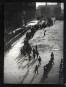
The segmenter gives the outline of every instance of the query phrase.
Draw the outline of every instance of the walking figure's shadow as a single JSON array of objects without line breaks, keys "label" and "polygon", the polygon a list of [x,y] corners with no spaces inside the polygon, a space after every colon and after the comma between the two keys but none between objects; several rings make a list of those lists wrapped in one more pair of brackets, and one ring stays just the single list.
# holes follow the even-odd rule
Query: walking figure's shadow
[{"label": "walking figure's shadow", "polygon": [[43,84],[46,79],[47,77],[48,76],[43,73],[43,75],[40,81],[40,85],[42,82]]},{"label": "walking figure's shadow", "polygon": [[29,69],[28,69],[25,75],[24,74],[22,81],[21,79],[21,83],[22,85],[24,80],[25,80],[29,73]]},{"label": "walking figure's shadow", "polygon": [[47,70],[45,74],[43,71],[43,75],[40,81],[40,83],[44,83],[47,77],[48,77],[48,73],[49,73],[52,67],[52,64]]},{"label": "walking figure's shadow", "polygon": [[38,74],[34,74],[30,82],[31,85],[32,82],[39,73]]},{"label": "walking figure's shadow", "polygon": [[35,64],[35,62],[39,59],[34,59],[31,63],[30,62],[28,66],[33,66],[31,65]]},{"label": "walking figure's shadow", "polygon": [[35,61],[34,59],[31,63],[27,63],[25,66],[21,67],[23,71],[23,69],[27,66],[28,66],[28,68],[34,64],[37,60],[36,58]]},{"label": "walking figure's shadow", "polygon": [[19,56],[13,61],[16,61],[17,65],[19,64],[24,57],[24,55],[23,57],[20,53]]}]

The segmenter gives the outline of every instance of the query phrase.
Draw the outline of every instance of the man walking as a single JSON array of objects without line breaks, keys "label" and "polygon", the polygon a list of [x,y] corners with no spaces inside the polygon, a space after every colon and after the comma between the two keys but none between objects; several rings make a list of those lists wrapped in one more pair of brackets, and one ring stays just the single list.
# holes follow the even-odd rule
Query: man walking
[{"label": "man walking", "polygon": [[35,53],[37,56],[37,58],[39,54],[37,48],[37,44],[35,47]]},{"label": "man walking", "polygon": [[29,63],[31,61],[31,57],[29,53]]},{"label": "man walking", "polygon": [[44,68],[44,76],[47,76],[47,67],[46,66],[42,67]]},{"label": "man walking", "polygon": [[54,55],[52,51],[51,56],[51,60],[54,65]]},{"label": "man walking", "polygon": [[41,57],[39,56],[38,60],[40,65],[41,65]]},{"label": "man walking", "polygon": [[36,54],[38,58],[38,56],[39,54],[37,49]]},{"label": "man walking", "polygon": [[51,58],[54,57],[53,51],[51,54]]},{"label": "man walking", "polygon": [[43,38],[45,36],[46,30],[44,31],[44,35]]},{"label": "man walking", "polygon": [[20,49],[21,52],[21,56],[22,54],[22,47],[21,50]]},{"label": "man walking", "polygon": [[38,65],[36,65],[35,68],[35,73],[36,75],[36,71],[38,75]]},{"label": "man walking", "polygon": [[44,32],[44,37],[45,35],[46,29]]},{"label": "man walking", "polygon": [[33,47],[33,56],[35,60],[35,49]]}]

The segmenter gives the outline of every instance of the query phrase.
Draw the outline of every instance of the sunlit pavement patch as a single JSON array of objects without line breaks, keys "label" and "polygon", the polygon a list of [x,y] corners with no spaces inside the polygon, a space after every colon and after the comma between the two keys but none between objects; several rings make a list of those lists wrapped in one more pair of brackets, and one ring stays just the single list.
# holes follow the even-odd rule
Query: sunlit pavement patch
[{"label": "sunlit pavement patch", "polygon": [[13,47],[18,41],[18,40],[14,42],[11,46]]},{"label": "sunlit pavement patch", "polygon": [[[22,43],[24,38],[22,36],[20,39],[14,46],[12,50],[10,50],[8,54],[7,56],[6,54],[7,58],[5,58],[5,63],[7,64],[4,64],[5,68],[4,71],[5,71],[5,75],[4,79],[5,83],[16,83],[16,84],[18,83],[19,85],[19,82],[23,82],[21,84],[31,83],[29,82],[32,81],[31,85],[32,84],[39,83],[38,79],[39,81],[43,76],[43,66],[47,64],[50,59],[50,55],[53,50],[55,61],[54,59],[54,64],[52,70],[51,68],[51,72],[49,72],[48,78],[45,79],[47,79],[46,82],[47,80],[46,84],[48,84],[52,82],[53,83],[57,83],[58,80],[56,78],[58,75],[59,74],[58,71],[60,62],[59,62],[62,57],[63,57],[62,54],[63,54],[61,50],[60,52],[60,48],[62,44],[61,45],[62,36],[61,38],[61,33],[62,31],[58,29],[64,29],[60,26],[62,25],[58,26],[60,25],[57,26],[48,28],[49,31],[45,34],[49,34],[45,37],[43,38],[39,37],[41,38],[37,38],[37,34],[39,36],[41,36],[41,32],[37,32],[35,36],[33,36],[35,37],[31,39],[30,42],[33,48],[36,44],[38,48],[38,51],[42,59],[42,63],[40,67],[39,68],[39,75],[36,75],[38,76],[34,79],[32,79],[34,73],[33,72],[34,69],[36,64],[38,63],[38,61],[36,62],[30,63],[30,67],[25,67],[28,61],[22,62],[22,60],[18,60],[19,63],[17,65],[16,61],[14,61],[17,57],[17,55],[19,59],[20,58],[19,53],[20,50],[19,50],[22,45],[23,47],[23,43]],[[53,40],[51,40],[55,35],[56,36],[58,37],[56,41],[55,39]],[[22,70],[21,66],[23,65],[20,63],[23,63],[24,69]],[[56,32],[56,30],[60,31],[59,32],[59,35],[58,33],[54,33]],[[19,64],[21,69],[18,69],[18,68]],[[6,78],[8,78],[7,82],[6,82]],[[12,73],[8,72],[9,71],[13,72]],[[29,72],[27,71],[29,68]],[[9,70],[6,72],[5,70]],[[22,76],[21,77],[21,78],[18,77]],[[51,32],[54,31],[55,31],[55,32]],[[45,84],[44,81],[43,83]],[[47,37],[51,37],[49,38]],[[50,42],[49,40],[49,39],[50,39]],[[56,74],[57,72],[58,74]],[[12,76],[12,80],[11,78]],[[55,34],[52,34],[53,33]],[[43,34],[42,35],[43,37]]]},{"label": "sunlit pavement patch", "polygon": [[53,49],[51,49],[55,51],[56,50],[56,51],[60,49]]}]

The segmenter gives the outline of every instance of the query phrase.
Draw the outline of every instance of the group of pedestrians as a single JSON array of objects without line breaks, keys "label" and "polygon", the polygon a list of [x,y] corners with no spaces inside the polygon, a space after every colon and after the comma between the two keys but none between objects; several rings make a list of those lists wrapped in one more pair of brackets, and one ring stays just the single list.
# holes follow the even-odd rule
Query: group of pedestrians
[{"label": "group of pedestrians", "polygon": [[[37,46],[36,44],[35,48],[32,49],[32,55],[31,54],[30,52],[28,55],[29,62],[30,62],[33,55],[34,60],[35,58],[36,60],[36,56],[38,59],[38,65],[36,65],[34,70],[35,74],[37,73],[38,75],[38,68],[41,64],[41,60],[42,61],[40,56],[39,55],[38,48],[37,50]],[[52,64],[53,62],[54,64],[53,59],[54,61],[54,55],[52,51],[50,60],[48,64],[47,63],[45,67],[44,65],[44,73],[46,73],[48,69]],[[44,35],[43,38],[45,36],[46,30],[44,31]]]},{"label": "group of pedestrians", "polygon": [[65,60],[61,59],[60,67],[59,74],[59,79],[65,79],[63,77],[63,73],[64,65],[64,61]]},{"label": "group of pedestrians", "polygon": [[[35,74],[37,73],[38,75],[38,66],[41,65],[41,57],[39,55],[38,49],[37,48],[37,44],[34,49],[33,47],[32,53],[34,53],[32,55],[35,60],[37,56],[38,61],[38,65],[36,65],[34,70]],[[29,62],[30,62],[32,57],[31,57],[30,53],[28,56]]]},{"label": "group of pedestrians", "polygon": [[[38,68],[41,64],[41,60],[42,61],[37,49],[37,45],[36,44],[35,49],[33,47],[33,58],[35,59],[37,55],[38,60],[38,64],[35,66],[34,73],[37,74],[38,74]],[[47,63],[44,67],[44,74],[47,74],[50,69],[52,66],[53,63],[54,65],[54,55],[52,51],[51,56],[51,57],[48,63],[48,65]],[[29,63],[31,61],[31,57],[29,53]]]},{"label": "group of pedestrians", "polygon": [[46,29],[44,32],[44,35],[43,38],[46,34]]},{"label": "group of pedestrians", "polygon": [[37,73],[38,75],[38,68],[40,64],[41,66],[41,57],[39,55],[38,60],[38,65],[35,66],[35,71],[34,69],[35,75]]},{"label": "group of pedestrians", "polygon": [[38,65],[35,66],[35,75],[37,73],[38,75],[38,66],[41,65],[41,56],[40,58],[37,48],[37,44],[36,46],[35,49],[36,47],[35,52],[36,53],[38,60]]},{"label": "group of pedestrians", "polygon": [[54,65],[54,55],[52,51],[51,56],[51,57],[48,63],[48,65],[47,63],[44,67],[44,75],[46,75],[46,77],[48,73],[52,66],[53,63]]},{"label": "group of pedestrians", "polygon": [[[35,75],[37,73],[38,75],[38,66],[41,65],[41,57],[40,56],[38,57],[39,54],[37,50],[37,44],[36,47],[36,53],[34,48],[33,50],[33,56],[35,60],[35,54],[36,54],[38,58],[38,63],[39,61],[38,65],[35,66]],[[44,35],[43,38],[45,36],[46,30],[44,31]],[[53,56],[53,55],[52,54],[52,56]]]},{"label": "group of pedestrians", "polygon": [[[32,55],[35,60],[36,56],[38,57],[39,54],[37,48],[37,44],[34,49],[33,47],[32,53],[34,53]],[[31,55],[29,53],[28,57],[30,63],[31,60]]]},{"label": "group of pedestrians", "polygon": [[33,57],[35,60],[36,55],[38,57],[39,54],[37,49],[37,45],[36,44],[35,49],[33,47]]}]

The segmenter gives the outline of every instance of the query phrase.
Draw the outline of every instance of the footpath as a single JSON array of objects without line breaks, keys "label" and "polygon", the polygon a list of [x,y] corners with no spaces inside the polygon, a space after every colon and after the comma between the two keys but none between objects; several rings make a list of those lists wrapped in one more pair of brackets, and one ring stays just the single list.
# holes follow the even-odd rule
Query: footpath
[{"label": "footpath", "polygon": [[[56,21],[56,22],[53,26],[45,28],[46,29],[41,29],[36,32],[34,36],[29,42],[33,48],[36,44],[38,46],[38,50],[39,54],[41,57],[42,61],[41,66],[40,64],[38,71],[40,73],[35,76],[34,75],[34,69],[36,65],[37,63],[38,65],[37,57],[35,60],[31,60],[33,61],[28,68],[28,58],[21,55],[20,53],[20,49],[23,45],[23,40],[24,42],[25,35],[19,39],[19,40],[12,48],[6,55],[5,53],[4,60],[4,83],[20,84],[58,84],[59,78],[59,72],[61,59],[63,59],[63,24],[62,20],[60,23],[60,21]],[[51,53],[52,51],[54,54],[54,63],[48,74],[46,78],[44,78],[44,71],[43,67],[49,62]],[[43,38],[44,34],[44,30],[46,30],[46,36],[44,37]],[[25,61],[24,59],[25,57]]]}]

